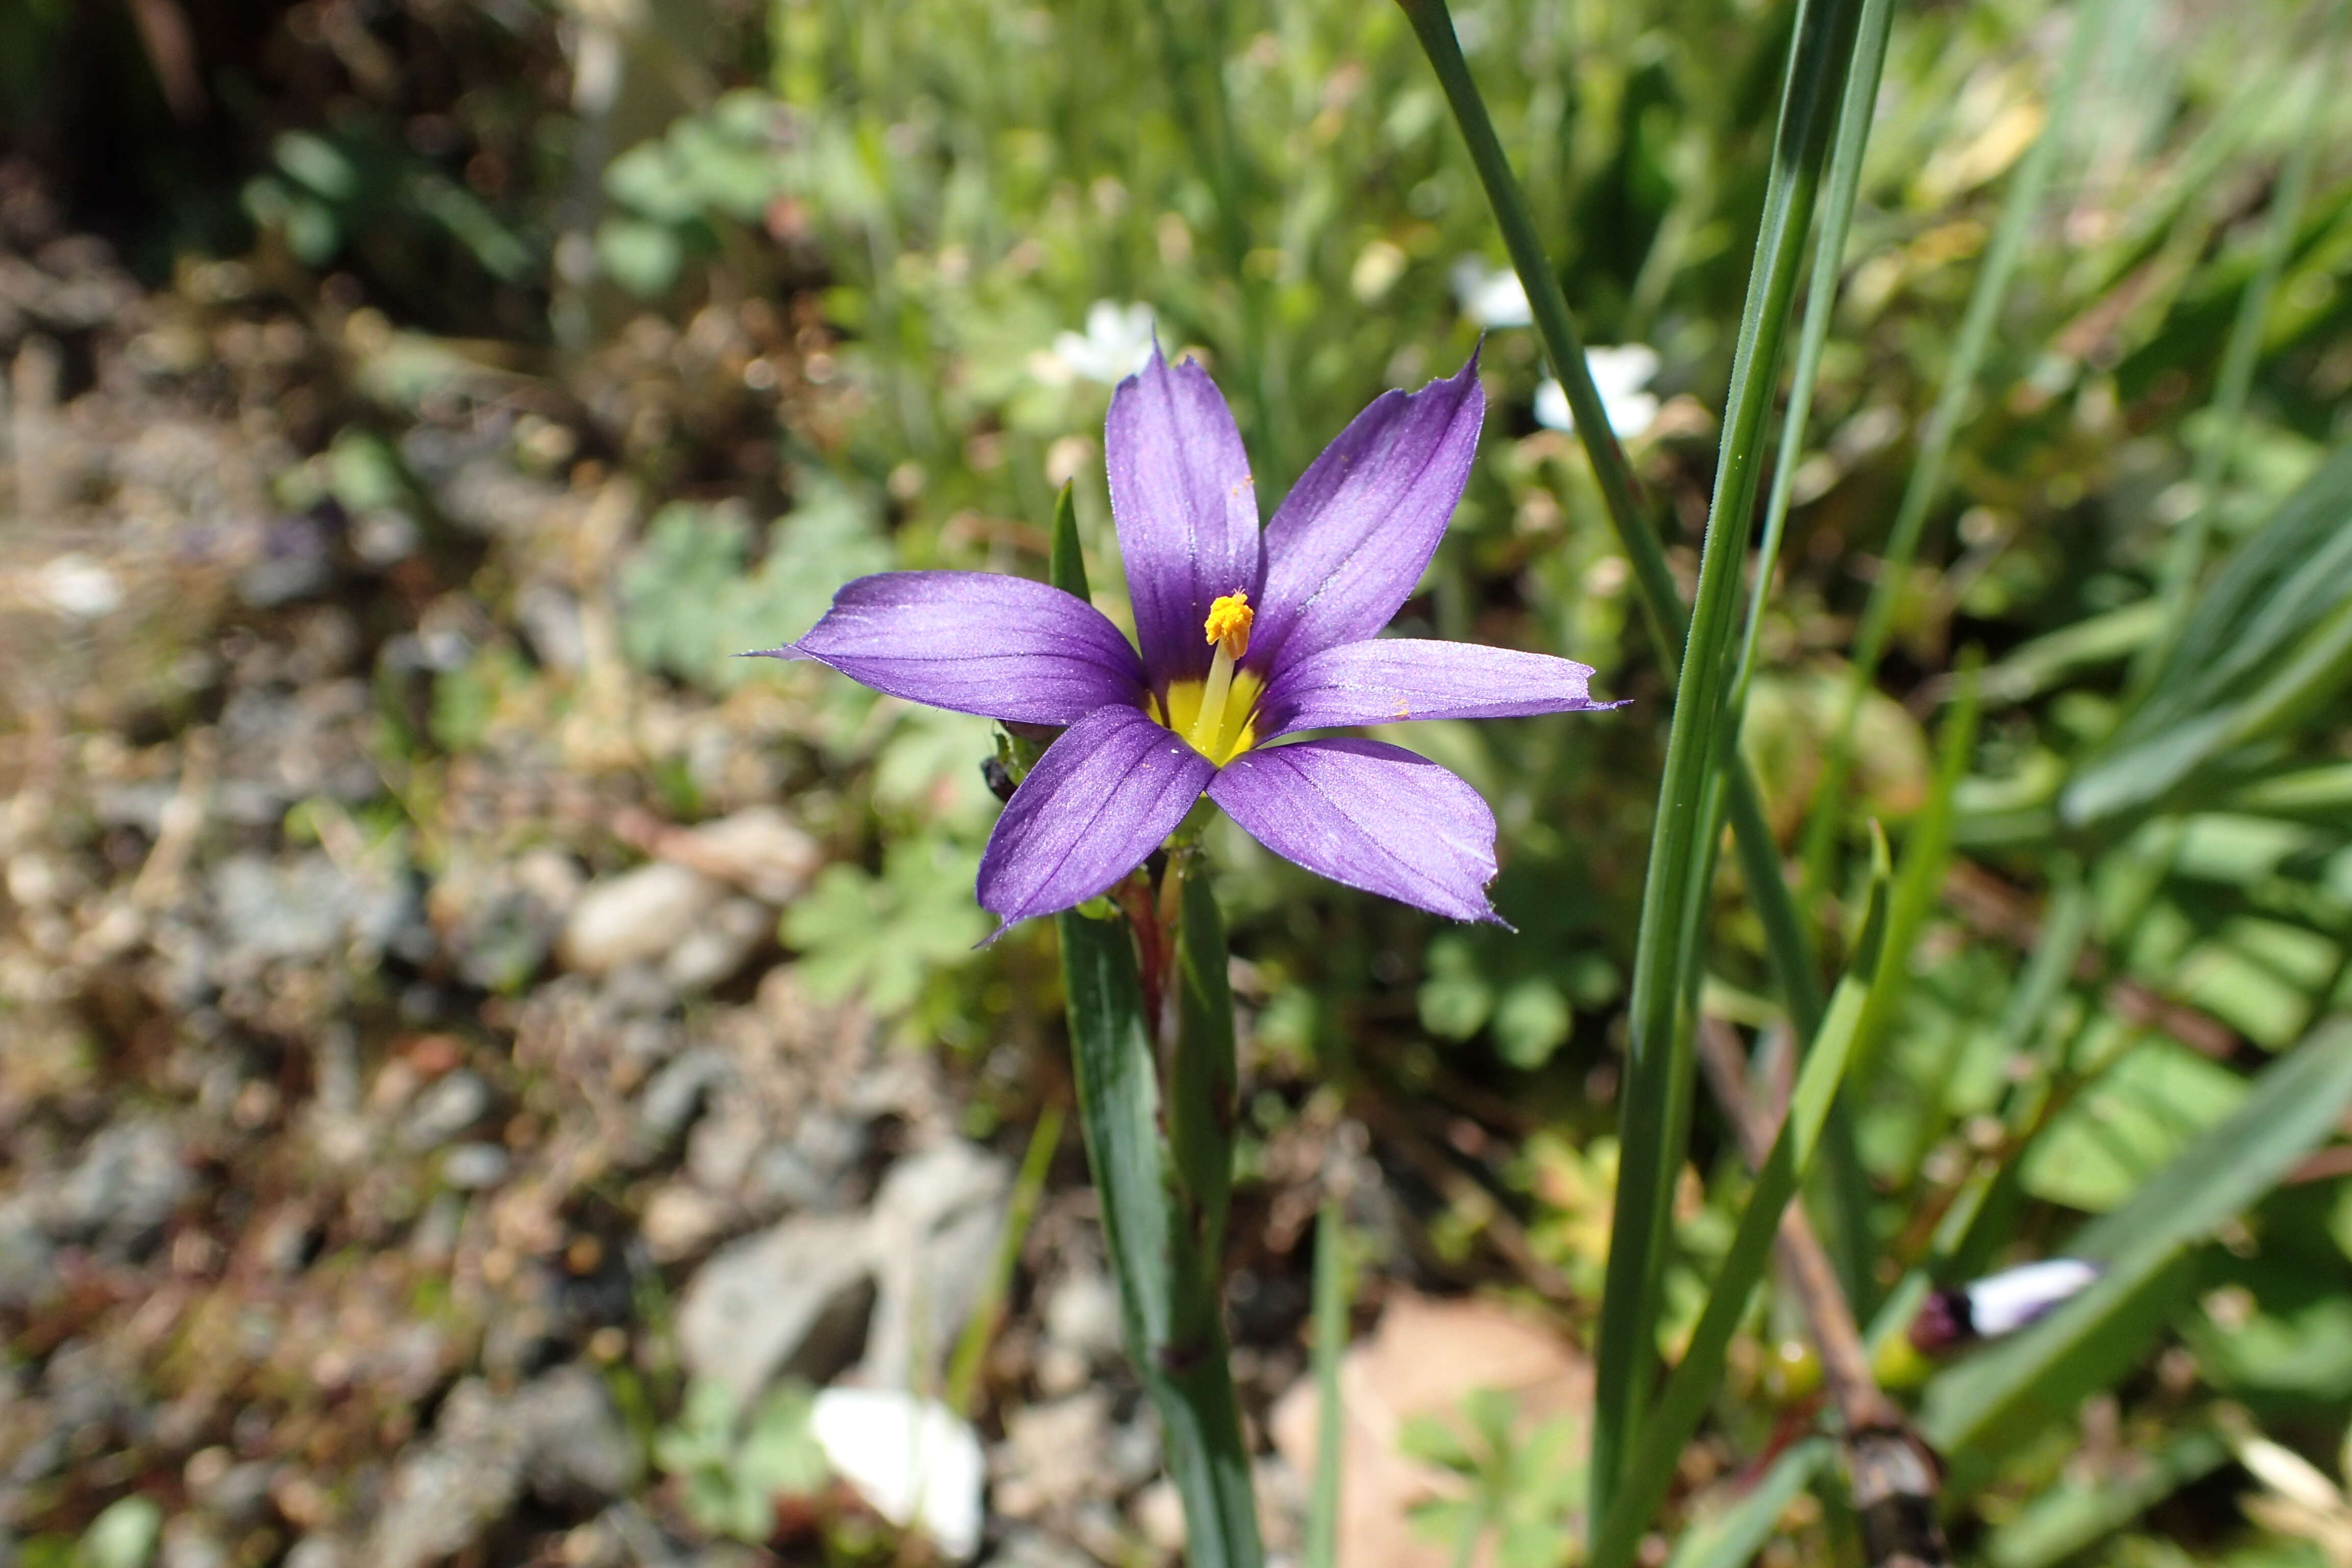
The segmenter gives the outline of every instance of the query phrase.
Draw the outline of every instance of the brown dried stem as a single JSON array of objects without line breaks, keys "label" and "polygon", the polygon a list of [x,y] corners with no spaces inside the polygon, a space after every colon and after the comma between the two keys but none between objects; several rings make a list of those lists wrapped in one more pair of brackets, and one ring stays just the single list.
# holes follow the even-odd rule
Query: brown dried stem
[{"label": "brown dried stem", "polygon": [[[1938,1521],[1939,1465],[1899,1409],[1876,1384],[1868,1351],[1833,1267],[1801,1205],[1791,1205],[1783,1216],[1776,1248],[1783,1285],[1799,1303],[1820,1358],[1825,1391],[1842,1420],[1843,1454],[1868,1561],[1880,1568],[1944,1568],[1951,1560]],[[1698,1058],[1750,1169],[1759,1167],[1769,1152],[1782,1112],[1759,1106],[1750,1088],[1747,1058],[1737,1033],[1727,1023],[1707,1016],[1698,1031]]]}]

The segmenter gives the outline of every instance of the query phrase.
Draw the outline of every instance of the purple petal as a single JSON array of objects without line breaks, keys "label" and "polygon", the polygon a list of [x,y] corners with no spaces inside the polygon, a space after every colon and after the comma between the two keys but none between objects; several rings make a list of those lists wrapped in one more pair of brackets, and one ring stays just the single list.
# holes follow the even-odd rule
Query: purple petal
[{"label": "purple petal", "polygon": [[1216,770],[1204,757],[1134,707],[1107,707],[1087,715],[1056,739],[1022,783],[998,821],[982,858],[978,878],[979,902],[1007,922],[1066,910],[1105,890],[1139,864],[1180,825]]},{"label": "purple petal", "polygon": [[1473,644],[1401,638],[1378,638],[1339,646],[1286,664],[1260,700],[1259,733],[1267,739],[1304,729],[1379,724],[1408,720],[1494,718],[1613,708],[1619,703],[1593,701],[1588,691],[1591,668],[1566,658]]},{"label": "purple petal", "polygon": [[887,574],[861,578],[840,589],[828,613],[800,641],[772,651],[773,657],[815,658],[874,689],[932,706],[1013,721],[1065,726],[1109,703],[1132,707],[1141,700],[1142,667],[1117,627],[1090,605],[1049,584],[1002,574],[927,571]]},{"label": "purple petal", "polygon": [[1202,626],[1213,600],[1241,590],[1257,601],[1263,576],[1263,551],[1252,476],[1232,414],[1203,368],[1191,359],[1171,369],[1156,346],[1146,369],[1118,384],[1111,401],[1106,426],[1106,460],[1112,507],[1144,662],[1154,683],[1202,676],[1211,661]]},{"label": "purple petal", "polygon": [[1475,353],[1460,373],[1413,394],[1386,392],[1359,415],[1322,453],[1285,499],[1268,528],[1266,589],[1254,631],[1248,663],[1255,668],[1279,670],[1283,664],[1334,646],[1370,638],[1386,626],[1417,585],[1461,496],[1475,453],[1485,405]]},{"label": "purple petal", "polygon": [[1331,879],[1458,920],[1498,921],[1484,891],[1496,872],[1494,816],[1472,786],[1444,768],[1402,748],[1368,740],[1339,738],[1310,741],[1244,752],[1227,764],[1207,786],[1210,797],[1265,847]]}]

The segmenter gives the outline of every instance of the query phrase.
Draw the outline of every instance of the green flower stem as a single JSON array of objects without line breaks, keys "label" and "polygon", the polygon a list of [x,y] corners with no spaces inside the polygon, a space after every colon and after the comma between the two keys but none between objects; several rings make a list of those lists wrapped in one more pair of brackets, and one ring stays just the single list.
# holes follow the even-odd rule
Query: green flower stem
[{"label": "green flower stem", "polygon": [[1688,645],[1682,666],[1653,837],[1632,989],[1627,1085],[1621,1100],[1621,1152],[1610,1257],[1597,1340],[1592,1518],[1596,1531],[1608,1520],[1657,1356],[1654,1332],[1671,1211],[1671,1188],[1685,1156],[1691,1080],[1691,1002],[1701,964],[1706,887],[1697,879],[1719,835],[1717,773],[1723,771],[1737,718],[1729,710],[1739,581],[1763,459],[1777,368],[1838,102],[1860,22],[1860,0],[1806,0],[1796,26],[1767,194],[1727,394],[1714,496],[1703,543]]},{"label": "green flower stem", "polygon": [[[1824,154],[1837,82],[1845,74],[1859,18],[1853,4],[1811,5],[1799,28],[1756,263],[1735,363],[1716,493],[1703,551],[1698,594],[1681,661],[1671,651],[1685,639],[1680,603],[1658,542],[1641,515],[1629,467],[1611,430],[1563,296],[1455,37],[1444,0],[1401,0],[1459,121],[1626,552],[1664,661],[1680,674],[1637,948],[1627,1084],[1622,1097],[1621,1174],[1599,1341],[1592,1468],[1595,1529],[1606,1516],[1657,1355],[1652,1331],[1668,1211],[1666,1186],[1679,1166],[1689,1099],[1688,1037],[1680,1018],[1700,946],[1692,920],[1694,873],[1723,809],[1732,821],[1751,899],[1765,927],[1785,1003],[1803,1038],[1817,1033],[1819,988],[1748,769],[1724,738],[1733,600],[1756,489],[1774,370]],[[1704,799],[1718,769],[1725,777],[1719,809]]]},{"label": "green flower stem", "polygon": [[[1236,1066],[1223,922],[1194,847],[1171,848],[1160,905],[1174,915],[1173,997],[1146,997],[1137,942],[1160,942],[1160,933],[1118,915],[1099,921],[1074,911],[1057,916],[1078,1112],[1119,1296],[1127,1351],[1162,1424],[1167,1463],[1187,1521],[1188,1561],[1198,1568],[1259,1568],[1264,1559],[1221,1305],[1221,1258],[1231,1187]],[[1053,584],[1083,598],[1088,595],[1070,487],[1066,485],[1056,503],[1048,564]]]},{"label": "green flower stem", "polygon": [[[1585,359],[1583,344],[1514,174],[1459,47],[1445,0],[1400,0],[1453,110],[1529,304],[1539,340],[1565,391],[1612,523],[1628,561],[1656,656],[1671,679],[1679,668],[1689,620],[1658,539],[1645,516],[1630,465],[1612,431]],[[1812,955],[1786,881],[1753,774],[1742,757],[1728,760],[1726,805],[1743,876],[1766,938],[1769,963],[1797,1035],[1809,1038],[1820,1020],[1823,995]]]},{"label": "green flower stem", "polygon": [[1809,810],[1802,852],[1801,899],[1808,903],[1828,887],[1844,815],[1844,797],[1853,770],[1855,723],[1891,634],[1895,611],[1915,559],[1928,510],[1941,495],[1946,468],[2010,287],[2065,137],[2071,111],[2116,8],[2115,0],[2090,0],[2079,12],[2051,95],[2043,127],[2014,174],[1956,338],[1953,354],[1937,402],[1921,431],[1918,452],[1904,491],[1856,636],[1845,696]]},{"label": "green flower stem", "polygon": [[1080,1120],[1120,1298],[1124,1335],[1130,1359],[1161,1423],[1168,1467],[1187,1521],[1187,1560],[1197,1568],[1258,1568],[1263,1563],[1249,1469],[1220,1310],[1216,1259],[1200,1253],[1203,1202],[1182,1184],[1181,1166],[1158,1135],[1162,1096],[1130,927],[1125,919],[1093,920],[1072,911],[1057,916]]}]

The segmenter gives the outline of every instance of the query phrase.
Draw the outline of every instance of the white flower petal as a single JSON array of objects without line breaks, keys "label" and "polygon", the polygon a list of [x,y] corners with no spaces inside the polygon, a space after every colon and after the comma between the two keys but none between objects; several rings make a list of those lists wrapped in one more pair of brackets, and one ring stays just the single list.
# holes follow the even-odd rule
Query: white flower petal
[{"label": "white flower petal", "polygon": [[1508,268],[1490,270],[1480,258],[1466,255],[1457,259],[1448,273],[1463,313],[1479,327],[1490,330],[1526,327],[1532,323],[1531,309],[1525,289],[1515,271]]},{"label": "white flower petal", "polygon": [[2097,1266],[2079,1259],[2059,1258],[2025,1265],[1973,1281],[1966,1287],[1972,1329],[1982,1338],[1997,1338],[2025,1327],[2085,1288],[2098,1277]]},{"label": "white flower petal", "polygon": [[982,1545],[985,1457],[975,1432],[944,1405],[897,1390],[837,1388],[822,1391],[814,1399],[810,1426],[832,1468],[885,1519],[903,1528],[919,1528],[950,1558],[969,1561]]}]

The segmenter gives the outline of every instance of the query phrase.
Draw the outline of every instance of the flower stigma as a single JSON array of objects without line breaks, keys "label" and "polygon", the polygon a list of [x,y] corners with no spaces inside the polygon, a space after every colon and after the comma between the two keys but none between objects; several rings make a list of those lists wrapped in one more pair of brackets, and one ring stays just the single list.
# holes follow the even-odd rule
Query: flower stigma
[{"label": "flower stigma", "polygon": [[[1255,614],[1245,592],[1238,591],[1213,600],[1204,624],[1205,639],[1215,647],[1210,672],[1198,698],[1198,706],[1182,731],[1193,748],[1221,765],[1248,744],[1245,722],[1255,706],[1257,681],[1249,679],[1238,703],[1234,702],[1236,662],[1246,654]],[[1171,689],[1169,717],[1173,721],[1179,694]]]}]

